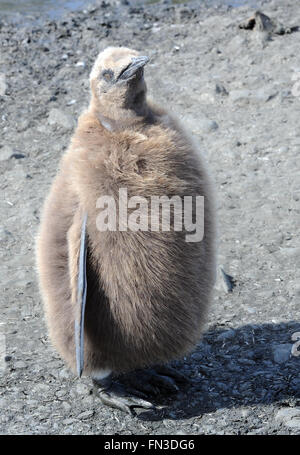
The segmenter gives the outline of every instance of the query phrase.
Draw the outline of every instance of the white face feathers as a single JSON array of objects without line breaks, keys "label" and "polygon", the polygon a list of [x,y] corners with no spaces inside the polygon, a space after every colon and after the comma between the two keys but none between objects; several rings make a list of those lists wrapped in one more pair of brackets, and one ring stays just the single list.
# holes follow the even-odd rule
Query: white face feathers
[{"label": "white face feathers", "polygon": [[90,81],[91,85],[96,84],[102,88],[104,92],[106,92],[115,85],[121,86],[122,85],[130,85],[143,78],[143,68],[149,60],[149,58],[145,56],[140,56],[137,51],[126,48],[119,48],[109,47],[99,54],[95,62],[90,75]]},{"label": "white face feathers", "polygon": [[137,51],[126,48],[120,47],[122,48],[108,47],[103,51],[99,54],[95,62],[90,75],[90,81],[99,78],[105,70],[117,73],[113,75],[117,77],[119,72],[130,64],[132,58],[139,55]]},{"label": "white face feathers", "polygon": [[144,79],[144,67],[149,60],[146,56],[140,55],[137,51],[122,47],[121,48],[109,47],[99,54],[95,62],[90,75],[90,81],[92,96],[92,104],[101,116],[110,119],[118,120],[123,116],[126,110],[126,116],[130,115],[143,115],[146,111],[146,85]]}]

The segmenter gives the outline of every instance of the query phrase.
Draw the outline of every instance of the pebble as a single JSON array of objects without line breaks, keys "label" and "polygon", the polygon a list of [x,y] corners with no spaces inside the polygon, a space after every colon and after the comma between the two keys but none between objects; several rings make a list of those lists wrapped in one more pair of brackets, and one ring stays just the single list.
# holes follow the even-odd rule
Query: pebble
[{"label": "pebble", "polygon": [[13,153],[13,149],[10,146],[6,145],[4,147],[0,148],[0,161],[4,161],[10,159]]},{"label": "pebble", "polygon": [[25,155],[21,153],[13,153],[10,158],[13,158],[19,160],[17,159],[21,159],[25,158]]},{"label": "pebble", "polygon": [[279,252],[282,257],[288,260],[292,260],[295,265],[299,265],[300,267],[300,247],[294,247],[296,248],[290,247],[288,248],[280,248],[280,250]]},{"label": "pebble", "polygon": [[290,344],[286,343],[286,344],[273,345],[273,349],[272,347],[273,353],[273,357],[275,362],[278,363],[283,363],[288,361],[291,355],[292,344]]},{"label": "pebble", "polygon": [[65,425],[69,425],[75,422],[76,422],[76,420],[72,418],[67,418],[69,419],[65,419],[61,422]]},{"label": "pebble", "polygon": [[213,94],[205,92],[206,93],[201,94],[199,98],[202,105],[203,104],[213,104],[215,101],[215,96],[214,98]]},{"label": "pebble", "polygon": [[222,266],[219,266],[217,270],[217,276],[216,280],[215,287],[218,291],[225,292],[226,294],[232,292],[235,286],[235,281],[232,276],[227,274],[224,270]]},{"label": "pebble", "polygon": [[300,430],[300,407],[295,407],[297,408],[284,408],[279,410],[275,416],[275,420],[277,420],[281,421],[287,426],[290,428],[296,429]]},{"label": "pebble", "polygon": [[261,102],[267,102],[275,97],[279,92],[272,87],[265,87],[257,90],[242,89],[236,90],[232,90],[229,95],[231,101],[235,103],[242,102],[248,102],[252,101]]},{"label": "pebble", "polygon": [[276,96],[278,92],[275,89],[266,87],[252,92],[251,94],[253,99],[259,102],[267,102],[272,99]]},{"label": "pebble", "polygon": [[233,38],[231,39],[227,46],[227,50],[231,53],[236,54],[242,53],[245,48],[246,45],[247,47],[247,42],[245,38],[241,36],[237,35]]},{"label": "pebble", "polygon": [[255,308],[251,307],[246,307],[246,311],[250,314],[255,314],[257,311]]},{"label": "pebble", "polygon": [[218,123],[213,120],[211,120],[205,116],[200,116],[198,120],[198,125],[197,123],[198,128],[201,133],[205,133],[212,132],[218,129]]},{"label": "pebble", "polygon": [[222,84],[218,83],[216,83],[215,88],[215,93],[221,95],[226,96],[224,95],[228,95],[228,93],[226,89]]},{"label": "pebble", "polygon": [[79,382],[76,386],[76,390],[78,394],[83,395],[88,395],[89,393],[89,388],[84,384],[80,384]]},{"label": "pebble", "polygon": [[94,411],[90,410],[92,411],[87,411],[80,413],[77,417],[78,419],[83,420],[87,419],[93,416],[94,415]]},{"label": "pebble", "polygon": [[27,367],[26,363],[22,361],[18,361],[14,363],[14,368],[18,369],[22,369]]},{"label": "pebble", "polygon": [[16,127],[17,131],[20,132],[26,131],[30,126],[31,122],[30,120],[26,119],[20,119],[17,124]]},{"label": "pebble", "polygon": [[59,371],[59,378],[64,379],[69,379],[71,376],[71,372],[65,368],[63,368],[63,369]]},{"label": "pebble", "polygon": [[249,416],[250,412],[249,409],[244,409],[242,408],[239,410],[241,417],[245,418]]},{"label": "pebble", "polygon": [[229,330],[224,332],[219,335],[218,334],[217,341],[223,341],[228,340],[234,338],[236,334],[235,330],[231,329]]},{"label": "pebble", "polygon": [[251,95],[251,91],[246,89],[242,90],[232,90],[229,94],[229,96],[232,102],[236,103],[237,102],[245,101],[249,102],[249,100]]},{"label": "pebble", "polygon": [[287,427],[295,429],[300,430],[300,416],[298,416],[284,422]]},{"label": "pebble", "polygon": [[72,407],[68,402],[64,401],[63,400],[62,405],[66,412],[69,412],[72,408]]},{"label": "pebble", "polygon": [[1,74],[0,72],[0,96],[4,96],[6,92],[7,87],[5,74]]},{"label": "pebble", "polygon": [[54,108],[50,110],[48,118],[48,123],[51,125],[58,125],[63,127],[67,129],[72,129],[74,126],[74,120],[72,116],[59,109],[55,108]]}]

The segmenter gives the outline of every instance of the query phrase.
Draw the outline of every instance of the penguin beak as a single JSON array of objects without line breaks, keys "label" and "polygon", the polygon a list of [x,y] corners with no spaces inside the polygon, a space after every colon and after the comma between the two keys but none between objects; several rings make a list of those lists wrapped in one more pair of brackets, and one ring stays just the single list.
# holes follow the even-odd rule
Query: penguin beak
[{"label": "penguin beak", "polygon": [[133,57],[131,62],[127,67],[122,70],[117,79],[117,83],[119,81],[125,81],[130,79],[136,74],[138,70],[142,68],[148,63],[149,59],[147,56],[141,56],[137,57]]}]

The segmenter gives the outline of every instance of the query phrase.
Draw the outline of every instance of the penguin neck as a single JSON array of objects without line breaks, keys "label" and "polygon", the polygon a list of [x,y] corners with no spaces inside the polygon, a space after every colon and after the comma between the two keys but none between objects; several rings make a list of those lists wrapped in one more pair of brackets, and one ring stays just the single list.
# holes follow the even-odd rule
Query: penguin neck
[{"label": "penguin neck", "polygon": [[107,130],[112,132],[126,129],[128,128],[133,129],[144,123],[149,123],[149,119],[151,118],[151,111],[146,101],[142,105],[136,106],[134,105],[130,107],[122,106],[124,107],[118,106],[110,107],[108,108],[100,103],[93,100],[91,104],[90,109],[93,114],[100,122],[103,127]]}]

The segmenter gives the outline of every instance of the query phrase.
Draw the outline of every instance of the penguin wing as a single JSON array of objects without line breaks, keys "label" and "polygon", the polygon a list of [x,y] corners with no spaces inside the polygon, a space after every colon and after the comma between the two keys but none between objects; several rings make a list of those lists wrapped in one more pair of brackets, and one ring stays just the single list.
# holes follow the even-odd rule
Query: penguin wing
[{"label": "penguin wing", "polygon": [[86,301],[87,289],[86,261],[87,255],[87,236],[86,232],[87,214],[85,214],[82,223],[81,227],[80,246],[78,262],[77,285],[77,303],[75,322],[75,336],[76,358],[76,363],[77,373],[79,377],[81,377],[84,365],[84,321]]}]

